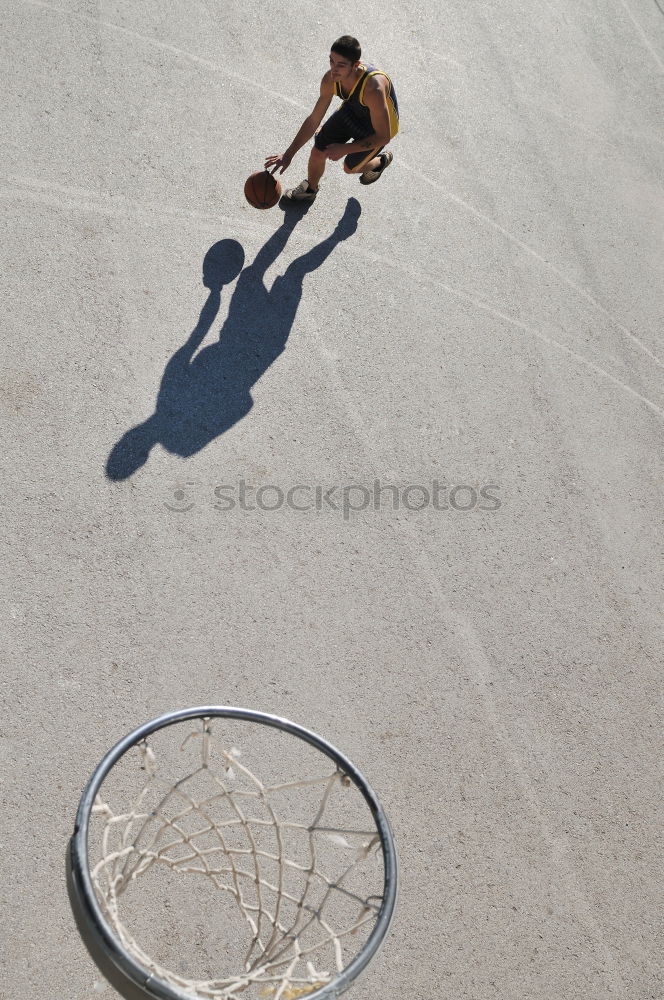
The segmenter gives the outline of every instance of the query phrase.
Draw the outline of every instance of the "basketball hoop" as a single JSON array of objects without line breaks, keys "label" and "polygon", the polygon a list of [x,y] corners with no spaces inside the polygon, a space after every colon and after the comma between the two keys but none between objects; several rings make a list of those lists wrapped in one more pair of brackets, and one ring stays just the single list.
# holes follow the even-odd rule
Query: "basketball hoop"
[{"label": "basketball hoop", "polygon": [[387,933],[397,898],[397,862],[392,833],[379,801],[361,773],[336,748],[311,731],[282,718],[238,707],[200,707],[168,713],[128,734],[100,761],[83,792],[70,845],[68,879],[70,898],[82,937],[105,977],[129,1000],[230,1000],[234,998],[286,1000],[330,1000],[344,992],[371,961]]}]

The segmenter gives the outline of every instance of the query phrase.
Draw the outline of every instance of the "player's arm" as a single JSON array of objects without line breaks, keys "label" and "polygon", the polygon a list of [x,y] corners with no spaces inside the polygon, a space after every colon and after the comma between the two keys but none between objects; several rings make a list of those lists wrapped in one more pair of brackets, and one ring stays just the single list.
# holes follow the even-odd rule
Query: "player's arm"
[{"label": "player's arm", "polygon": [[320,125],[334,95],[334,88],[329,70],[323,77],[321,82],[319,97],[310,115],[306,118],[292,142],[284,154],[277,156],[268,157],[265,162],[266,169],[273,167],[273,173],[280,167],[280,174],[286,170],[297,151],[311,139]]},{"label": "player's arm", "polygon": [[385,76],[370,77],[365,87],[364,96],[364,102],[370,113],[371,123],[374,130],[372,134],[362,139],[343,144],[334,144],[327,147],[325,151],[330,159],[337,160],[351,153],[358,152],[364,152],[387,144],[391,141],[390,119],[387,101],[389,84]]}]

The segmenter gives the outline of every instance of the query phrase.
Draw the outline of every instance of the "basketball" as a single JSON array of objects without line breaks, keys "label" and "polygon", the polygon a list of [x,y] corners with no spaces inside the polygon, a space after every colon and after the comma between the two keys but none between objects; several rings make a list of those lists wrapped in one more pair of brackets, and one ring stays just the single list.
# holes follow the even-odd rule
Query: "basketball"
[{"label": "basketball", "polygon": [[254,207],[260,209],[274,208],[281,196],[281,184],[267,169],[252,174],[245,183],[244,191],[247,201]]}]

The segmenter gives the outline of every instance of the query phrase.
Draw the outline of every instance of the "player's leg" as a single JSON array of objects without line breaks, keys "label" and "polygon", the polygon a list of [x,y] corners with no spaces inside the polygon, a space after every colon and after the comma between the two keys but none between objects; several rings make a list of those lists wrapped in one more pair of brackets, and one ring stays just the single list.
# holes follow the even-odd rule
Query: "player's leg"
[{"label": "player's leg", "polygon": [[380,163],[379,155],[383,146],[370,149],[365,152],[352,153],[346,156],[344,160],[344,172],[351,174],[365,173],[365,171],[379,167]]},{"label": "player's leg", "polygon": [[393,155],[391,151],[383,151],[384,147],[377,147],[365,153],[359,153],[349,154],[344,160],[344,171],[351,174],[360,174],[360,182],[365,185],[373,183],[380,178],[383,172],[393,161]]},{"label": "player's leg", "polygon": [[362,172],[378,168],[382,162],[381,161],[379,156],[375,156],[360,172],[355,168],[349,167],[344,161],[344,171],[347,173],[353,173]]},{"label": "player's leg", "polygon": [[328,145],[335,143],[346,143],[352,136],[352,126],[344,109],[340,108],[329,118],[318,132],[315,137],[308,164],[308,176],[297,187],[286,191],[285,196],[290,201],[313,202],[318,192],[318,187],[326,166],[327,158],[323,152]]},{"label": "player's leg", "polygon": [[314,145],[311,150],[308,165],[308,183],[310,188],[317,192],[319,184],[325,170],[327,159],[324,152]]},{"label": "player's leg", "polygon": [[287,200],[299,202],[313,202],[316,197],[320,180],[324,172],[327,158],[323,152],[314,146],[311,151],[308,163],[307,178],[302,181],[294,188],[287,190],[284,195]]}]

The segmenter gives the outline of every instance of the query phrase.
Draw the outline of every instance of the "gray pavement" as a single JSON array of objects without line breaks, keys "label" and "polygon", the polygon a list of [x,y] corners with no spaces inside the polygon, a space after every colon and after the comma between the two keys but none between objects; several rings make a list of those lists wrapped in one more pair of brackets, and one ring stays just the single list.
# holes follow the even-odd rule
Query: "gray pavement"
[{"label": "gray pavement", "polygon": [[[1,202],[3,224],[4,607],[1,886],[5,940],[2,995],[15,999],[111,997],[76,935],[64,890],[63,858],[82,784],[105,750],[128,730],[166,710],[212,701],[284,714],[333,741],[364,770],[385,804],[399,842],[403,887],[394,931],[375,965],[352,991],[355,997],[653,1000],[663,995],[659,955],[661,695],[664,139],[664,14],[655,0],[554,0],[550,3],[341,4],[2,0]],[[315,206],[293,225],[278,209],[258,213],[241,196],[245,177],[286,146],[313,104],[332,39],[350,31],[396,82],[402,120],[392,168],[370,189],[331,167]],[[224,239],[241,245],[246,270],[214,294],[203,285],[205,254]],[[306,172],[303,150],[283,179],[296,184]],[[213,261],[213,281],[231,266]]]}]

